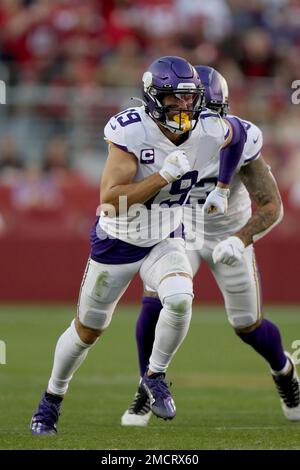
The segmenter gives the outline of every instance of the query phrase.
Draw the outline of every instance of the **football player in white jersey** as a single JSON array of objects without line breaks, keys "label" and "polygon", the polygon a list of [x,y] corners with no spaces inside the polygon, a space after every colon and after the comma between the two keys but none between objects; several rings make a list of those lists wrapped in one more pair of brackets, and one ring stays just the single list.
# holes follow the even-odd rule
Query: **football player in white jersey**
[{"label": "football player in white jersey", "polygon": [[[225,216],[205,217],[203,224],[198,224],[196,238],[194,225],[195,219],[201,217],[201,208],[208,195],[216,185],[219,165],[217,156],[210,161],[202,178],[190,192],[190,204],[184,207],[184,222],[188,254],[194,275],[203,261],[207,262],[223,295],[229,322],[239,337],[246,343],[250,345],[267,361],[280,396],[283,413],[290,420],[300,420],[300,402],[299,381],[295,367],[289,355],[284,351],[279,330],[272,322],[263,318],[262,311],[260,280],[254,253],[253,243],[271,230],[281,220],[283,213],[280,195],[275,181],[261,154],[262,142],[262,134],[259,128],[251,122],[240,120],[247,132],[247,139],[241,159],[231,186],[228,210]],[[148,360],[151,353],[155,327],[161,308],[160,299],[146,286],[141,312],[136,325],[136,335],[141,377],[148,364]],[[206,107],[228,118],[228,88],[224,77],[211,67],[199,66],[196,69],[205,88]],[[147,396],[139,386],[132,403],[120,419],[123,425],[146,426],[151,416],[151,412]],[[256,212],[252,215],[251,200],[258,206]]]},{"label": "football player in white jersey", "polygon": [[151,400],[151,411],[163,419],[172,419],[175,415],[175,406],[165,378],[165,372],[173,356],[186,335],[191,317],[193,296],[191,267],[186,254],[182,233],[182,206],[188,197],[190,189],[204,176],[207,163],[215,158],[220,159],[219,181],[206,205],[206,211],[221,214],[226,212],[228,185],[241,156],[246,138],[243,126],[236,119],[229,123],[216,114],[212,115],[202,110],[204,89],[196,71],[186,60],[178,57],[163,57],[153,62],[143,77],[143,106],[128,109],[111,118],[104,130],[105,137],[109,144],[109,155],[102,175],[101,186],[101,209],[91,235],[91,254],[83,279],[80,291],[77,316],[59,339],[56,347],[52,372],[47,388],[32,418],[30,427],[33,434],[55,434],[62,400],[67,390],[72,377],[87,355],[89,350],[110,323],[115,307],[134,275],[138,272],[149,289],[157,293],[162,305],[148,370],[144,375],[141,385]]}]

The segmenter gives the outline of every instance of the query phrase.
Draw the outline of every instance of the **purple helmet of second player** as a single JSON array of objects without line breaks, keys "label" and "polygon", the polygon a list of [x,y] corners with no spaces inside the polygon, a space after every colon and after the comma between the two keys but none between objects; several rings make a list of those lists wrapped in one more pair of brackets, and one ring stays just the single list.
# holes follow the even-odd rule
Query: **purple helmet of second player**
[{"label": "purple helmet of second player", "polygon": [[198,65],[194,67],[198,73],[200,79],[205,88],[205,95],[206,107],[214,111],[217,111],[222,117],[227,115],[229,106],[228,102],[229,96],[228,87],[227,83],[225,79],[218,71],[211,67],[202,65]]}]

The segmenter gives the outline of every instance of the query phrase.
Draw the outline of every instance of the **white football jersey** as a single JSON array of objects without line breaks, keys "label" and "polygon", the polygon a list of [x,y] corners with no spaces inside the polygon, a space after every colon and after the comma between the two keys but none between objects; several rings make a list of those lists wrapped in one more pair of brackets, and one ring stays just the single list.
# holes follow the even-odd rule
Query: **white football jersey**
[{"label": "white football jersey", "polygon": [[[241,158],[234,177],[230,186],[230,196],[228,202],[228,210],[226,215],[218,215],[211,217],[205,214],[203,223],[198,222],[197,229],[199,240],[219,238],[223,238],[237,231],[246,224],[251,215],[251,201],[248,192],[237,174],[242,166],[246,165],[250,162],[259,158],[263,142],[263,138],[261,130],[251,122],[243,120],[235,116],[227,116],[230,117],[236,117],[242,123],[245,128],[247,133],[247,137]],[[207,196],[215,187],[218,181],[219,167],[219,155],[216,155],[214,159],[210,160],[202,176],[190,193],[189,203],[193,206],[199,205],[202,206]],[[186,234],[192,234],[195,230],[195,218],[203,219],[200,208],[196,210],[187,205],[184,209],[184,225]],[[186,237],[193,240],[192,236]],[[194,249],[199,249],[199,245]]]},{"label": "white football jersey", "polygon": [[131,206],[126,216],[110,217],[101,214],[99,221],[101,228],[110,235],[132,244],[140,246],[151,246],[168,237],[170,233],[180,226],[182,219],[182,205],[186,203],[190,189],[198,182],[202,182],[208,173],[207,166],[214,168],[214,164],[218,165],[220,149],[226,140],[229,133],[228,124],[218,115],[204,110],[201,114],[196,127],[185,142],[177,146],[168,139],[153,120],[145,111],[144,107],[133,107],[125,110],[112,117],[105,127],[104,132],[106,140],[135,155],[138,163],[138,167],[134,182],[138,182],[160,170],[166,157],[172,152],[177,149],[184,151],[189,159],[191,170],[180,179],[166,186],[142,206],[137,204]]}]

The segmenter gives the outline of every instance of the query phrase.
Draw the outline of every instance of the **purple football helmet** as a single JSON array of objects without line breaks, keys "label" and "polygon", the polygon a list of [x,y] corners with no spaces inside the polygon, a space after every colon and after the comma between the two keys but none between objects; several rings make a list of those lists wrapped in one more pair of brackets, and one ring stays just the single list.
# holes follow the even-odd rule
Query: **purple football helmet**
[{"label": "purple football helmet", "polygon": [[213,68],[208,66],[199,65],[194,67],[199,75],[201,81],[205,88],[205,106],[210,109],[217,112],[222,116],[226,116],[228,112],[229,107],[228,100],[229,96],[228,87],[227,83],[225,79],[218,71]]},{"label": "purple football helmet", "polygon": [[[204,105],[204,88],[194,67],[187,61],[181,57],[173,56],[167,56],[160,58],[153,62],[143,76],[143,96],[146,112],[155,120],[174,133],[180,134],[194,129],[197,123],[200,111]],[[189,107],[184,109],[176,106],[176,115],[170,119],[167,114],[172,110],[174,110],[174,106],[167,106],[163,104],[164,98],[168,95],[172,95],[181,100],[189,100],[190,104]]]}]

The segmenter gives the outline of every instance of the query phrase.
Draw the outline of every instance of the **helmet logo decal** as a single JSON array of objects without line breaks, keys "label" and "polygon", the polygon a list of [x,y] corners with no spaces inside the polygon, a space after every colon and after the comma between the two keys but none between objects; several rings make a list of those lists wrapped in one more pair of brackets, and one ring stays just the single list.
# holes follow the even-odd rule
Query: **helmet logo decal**
[{"label": "helmet logo decal", "polygon": [[150,71],[146,71],[143,75],[142,80],[144,84],[144,87],[145,91],[152,85],[153,77],[151,72]]}]

